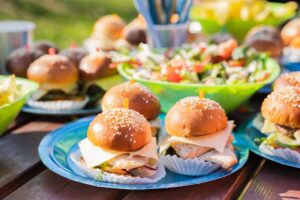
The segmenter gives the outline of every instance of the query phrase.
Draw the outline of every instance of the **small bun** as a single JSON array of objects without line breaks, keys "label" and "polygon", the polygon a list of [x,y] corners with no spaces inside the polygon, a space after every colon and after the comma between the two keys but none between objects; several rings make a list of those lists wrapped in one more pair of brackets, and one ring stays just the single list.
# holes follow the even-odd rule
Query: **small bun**
[{"label": "small bun", "polygon": [[167,132],[171,135],[182,137],[194,137],[198,136],[211,134],[221,130],[225,129],[227,125],[227,119],[226,114],[224,110],[217,102],[207,99],[202,99],[199,97],[188,97],[183,99],[178,102],[171,108],[167,114],[165,124]]},{"label": "small bun", "polygon": [[35,81],[40,84],[42,88],[47,89],[59,89],[63,88],[68,85],[75,85],[78,80],[79,75],[78,70],[65,56],[59,55],[44,55],[39,58],[32,63],[28,68],[27,75],[29,79]]},{"label": "small bun", "polygon": [[113,87],[108,91],[107,91],[102,100],[102,110],[106,110],[114,108],[123,108],[123,103],[126,97],[129,101],[129,108],[138,112],[144,116],[148,120],[152,120],[156,118],[160,113],[160,102],[149,90],[138,83],[134,83],[126,82]]},{"label": "small bun", "polygon": [[103,38],[101,39],[108,38],[115,40],[119,39],[121,37],[122,31],[125,26],[125,24],[124,20],[117,15],[109,15],[102,17],[98,20],[96,22],[94,26],[94,32],[93,36],[96,37]]},{"label": "small bun", "polygon": [[33,46],[33,48],[37,49],[43,52],[44,54],[48,54],[48,52],[49,48],[53,48],[57,54],[59,51],[58,47],[52,42],[47,40],[41,40],[36,42],[35,42]]},{"label": "small bun", "polygon": [[281,36],[283,40],[285,46],[286,45],[290,45],[290,44],[293,40],[295,38],[299,36],[300,36],[300,20],[299,18],[295,18],[286,24],[281,31]]},{"label": "small bun", "polygon": [[275,28],[268,26],[257,26],[250,30],[247,35],[245,40],[246,44],[247,44],[256,50],[262,52],[270,52],[272,57],[278,57],[281,55],[282,43],[282,42],[279,31]]},{"label": "small bun", "polygon": [[99,54],[98,53],[94,55],[90,54],[85,56],[81,61],[79,66],[80,74],[80,75],[83,80],[92,80],[103,77],[113,75],[117,73],[117,71],[115,68],[111,68],[109,65],[111,64],[111,59],[105,55]]},{"label": "small bun", "polygon": [[88,54],[88,51],[86,49],[79,47],[73,47],[65,49],[60,52],[60,55],[64,55],[65,56],[77,67],[79,67],[80,62],[83,58],[84,57]]},{"label": "small bun", "polygon": [[120,151],[131,152],[136,151],[140,149],[149,143],[152,137],[150,124],[147,121],[142,115],[135,111],[128,109],[119,108],[105,111],[97,115],[94,119],[90,125],[88,129],[88,139],[95,145],[110,151]]},{"label": "small bun", "polygon": [[292,86],[300,88],[300,72],[290,72],[292,73],[287,73],[282,75],[274,82],[274,86],[273,89],[275,90],[279,90],[286,87]]},{"label": "small bun", "polygon": [[147,41],[146,28],[146,24],[143,18],[141,17],[137,17],[126,26],[125,27],[123,30],[122,34],[126,41],[130,43],[132,45],[138,45],[141,43],[146,43]]},{"label": "small bun", "polygon": [[287,87],[280,90],[273,91],[263,102],[261,110],[263,117],[269,121],[277,124],[283,126],[285,126],[293,128],[300,128],[300,88],[292,87]]},{"label": "small bun", "polygon": [[43,55],[44,55],[44,53],[38,49],[32,48],[21,47],[11,52],[8,57],[6,63],[6,67],[10,73],[17,75],[15,76],[26,77],[27,71],[27,70],[30,64],[35,60]]}]

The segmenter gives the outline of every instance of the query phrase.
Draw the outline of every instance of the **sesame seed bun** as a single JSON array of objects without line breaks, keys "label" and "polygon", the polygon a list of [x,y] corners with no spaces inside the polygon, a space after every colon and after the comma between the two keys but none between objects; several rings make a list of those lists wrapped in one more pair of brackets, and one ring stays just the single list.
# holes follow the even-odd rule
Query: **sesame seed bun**
[{"label": "sesame seed bun", "polygon": [[44,55],[39,58],[32,63],[29,67],[27,73],[28,78],[39,83],[41,88],[46,90],[55,89],[60,89],[71,85],[75,85],[78,80],[79,75],[78,70],[65,56],[59,55]]},{"label": "sesame seed bun", "polygon": [[118,108],[105,111],[97,115],[89,126],[87,135],[91,143],[107,150],[114,151],[120,151],[131,152],[139,150],[150,142],[152,136],[151,133],[151,129],[150,125],[147,121],[142,115],[137,112],[133,110],[121,108]]},{"label": "sesame seed bun", "polygon": [[81,78],[86,81],[104,77],[107,76],[113,75],[117,73],[117,70],[114,68],[110,68],[111,60],[110,58],[102,54],[96,53],[98,54],[90,54],[85,56],[81,61],[79,66],[80,74]]},{"label": "sesame seed bun", "polygon": [[96,22],[94,26],[94,32],[93,36],[95,37],[104,38],[109,38],[115,40],[119,39],[121,37],[122,31],[125,26],[125,24],[124,20],[117,15],[109,15],[102,17],[98,20]]},{"label": "sesame seed bun", "polygon": [[275,90],[279,90],[286,87],[290,86],[299,87],[300,89],[300,72],[290,72],[292,73],[287,73],[280,76],[274,83],[273,89]]},{"label": "sesame seed bun", "polygon": [[246,44],[247,44],[256,50],[262,52],[270,52],[271,56],[274,57],[279,57],[281,54],[282,45],[282,41],[280,36],[280,32],[275,28],[268,26],[257,26],[250,30],[247,35],[245,40]]},{"label": "sesame seed bun", "polygon": [[123,102],[126,97],[129,101],[129,108],[138,112],[144,116],[148,120],[152,120],[156,118],[160,113],[160,103],[158,99],[145,87],[138,83],[134,83],[126,82],[113,87],[108,91],[107,91],[102,100],[102,109],[105,111],[114,108],[124,108]]},{"label": "sesame seed bun", "polygon": [[290,45],[290,44],[293,40],[295,38],[298,36],[300,36],[300,20],[299,18],[295,18],[286,24],[281,31],[281,36],[283,40],[285,46],[286,45]]},{"label": "sesame seed bun", "polygon": [[211,134],[221,130],[225,129],[227,125],[227,119],[226,114],[224,110],[217,102],[207,99],[202,99],[199,97],[188,97],[179,101],[171,108],[167,114],[166,118],[165,125],[167,132],[171,135],[182,137],[194,137],[198,136]]},{"label": "sesame seed bun", "polygon": [[293,128],[300,128],[300,88],[292,87],[286,87],[286,88],[279,90],[273,91],[263,102],[261,110],[263,117],[269,121],[275,123],[279,125],[288,127]]}]

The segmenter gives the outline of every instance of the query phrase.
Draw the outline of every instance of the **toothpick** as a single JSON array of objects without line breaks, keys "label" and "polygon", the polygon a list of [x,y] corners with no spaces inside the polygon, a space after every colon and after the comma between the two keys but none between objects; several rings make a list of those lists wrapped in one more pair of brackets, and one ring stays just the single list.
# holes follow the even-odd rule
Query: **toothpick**
[{"label": "toothpick", "polygon": [[127,98],[125,98],[123,102],[123,105],[125,109],[128,109],[129,107],[129,99]]},{"label": "toothpick", "polygon": [[205,98],[205,94],[204,91],[200,90],[199,93],[199,95],[200,99],[204,99]]},{"label": "toothpick", "polygon": [[55,48],[49,48],[48,50],[48,54],[51,55],[55,55],[56,53],[56,52]]},{"label": "toothpick", "polygon": [[129,84],[134,84],[136,81],[132,79],[130,79]]}]

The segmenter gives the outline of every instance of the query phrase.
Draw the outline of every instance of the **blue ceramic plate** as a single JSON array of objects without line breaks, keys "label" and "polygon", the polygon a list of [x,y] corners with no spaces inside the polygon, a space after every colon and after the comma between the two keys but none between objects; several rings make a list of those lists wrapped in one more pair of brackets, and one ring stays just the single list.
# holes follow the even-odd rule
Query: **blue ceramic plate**
[{"label": "blue ceramic plate", "polygon": [[31,107],[27,105],[25,105],[22,109],[22,111],[27,113],[45,115],[62,116],[79,115],[87,115],[96,114],[100,112],[101,112],[101,107],[99,106],[91,108],[82,109],[74,110],[48,110]]},{"label": "blue ceramic plate", "polygon": [[293,162],[288,161],[278,157],[272,156],[269,155],[262,152],[258,149],[258,145],[253,141],[257,138],[267,137],[263,134],[254,126],[253,125],[253,121],[255,119],[253,119],[249,121],[248,121],[241,125],[238,129],[239,136],[241,136],[240,140],[240,144],[246,146],[254,153],[260,156],[270,160],[278,163],[284,165],[292,167],[299,168],[300,170],[300,164]]},{"label": "blue ceramic plate", "polygon": [[293,62],[289,62],[283,59],[282,58],[281,62],[285,69],[289,70],[290,71],[300,71],[300,63]]},{"label": "blue ceramic plate", "polygon": [[220,170],[205,176],[195,177],[180,175],[171,172],[167,170],[167,175],[157,183],[152,184],[138,185],[118,184],[98,181],[90,178],[79,172],[75,173],[72,169],[76,168],[70,158],[70,154],[75,151],[78,147],[77,143],[86,137],[87,128],[94,117],[92,116],[68,124],[46,135],[39,145],[39,155],[43,163],[52,171],[68,179],[85,184],[98,187],[122,189],[135,190],[163,189],[167,188],[171,188],[203,183],[215,180],[232,174],[241,168],[246,162],[249,154],[248,149],[239,145],[238,141],[235,141],[236,152],[240,161],[234,166],[231,171]]}]

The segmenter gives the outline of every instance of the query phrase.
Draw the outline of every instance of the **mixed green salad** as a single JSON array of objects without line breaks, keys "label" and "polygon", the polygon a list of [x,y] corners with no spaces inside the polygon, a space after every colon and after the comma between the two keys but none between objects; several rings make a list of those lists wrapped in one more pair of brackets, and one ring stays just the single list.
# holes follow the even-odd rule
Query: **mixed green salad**
[{"label": "mixed green salad", "polygon": [[231,39],[227,41],[219,44],[200,43],[187,45],[177,49],[151,49],[147,44],[141,44],[136,51],[132,52],[125,50],[113,53],[113,59],[114,65],[121,65],[133,79],[142,79],[158,81],[165,81],[175,83],[191,83],[209,85],[228,85],[261,82],[269,78],[272,72],[270,68],[267,67],[266,62],[269,57],[267,54],[258,53],[253,49],[247,46],[238,46],[237,40]]}]

